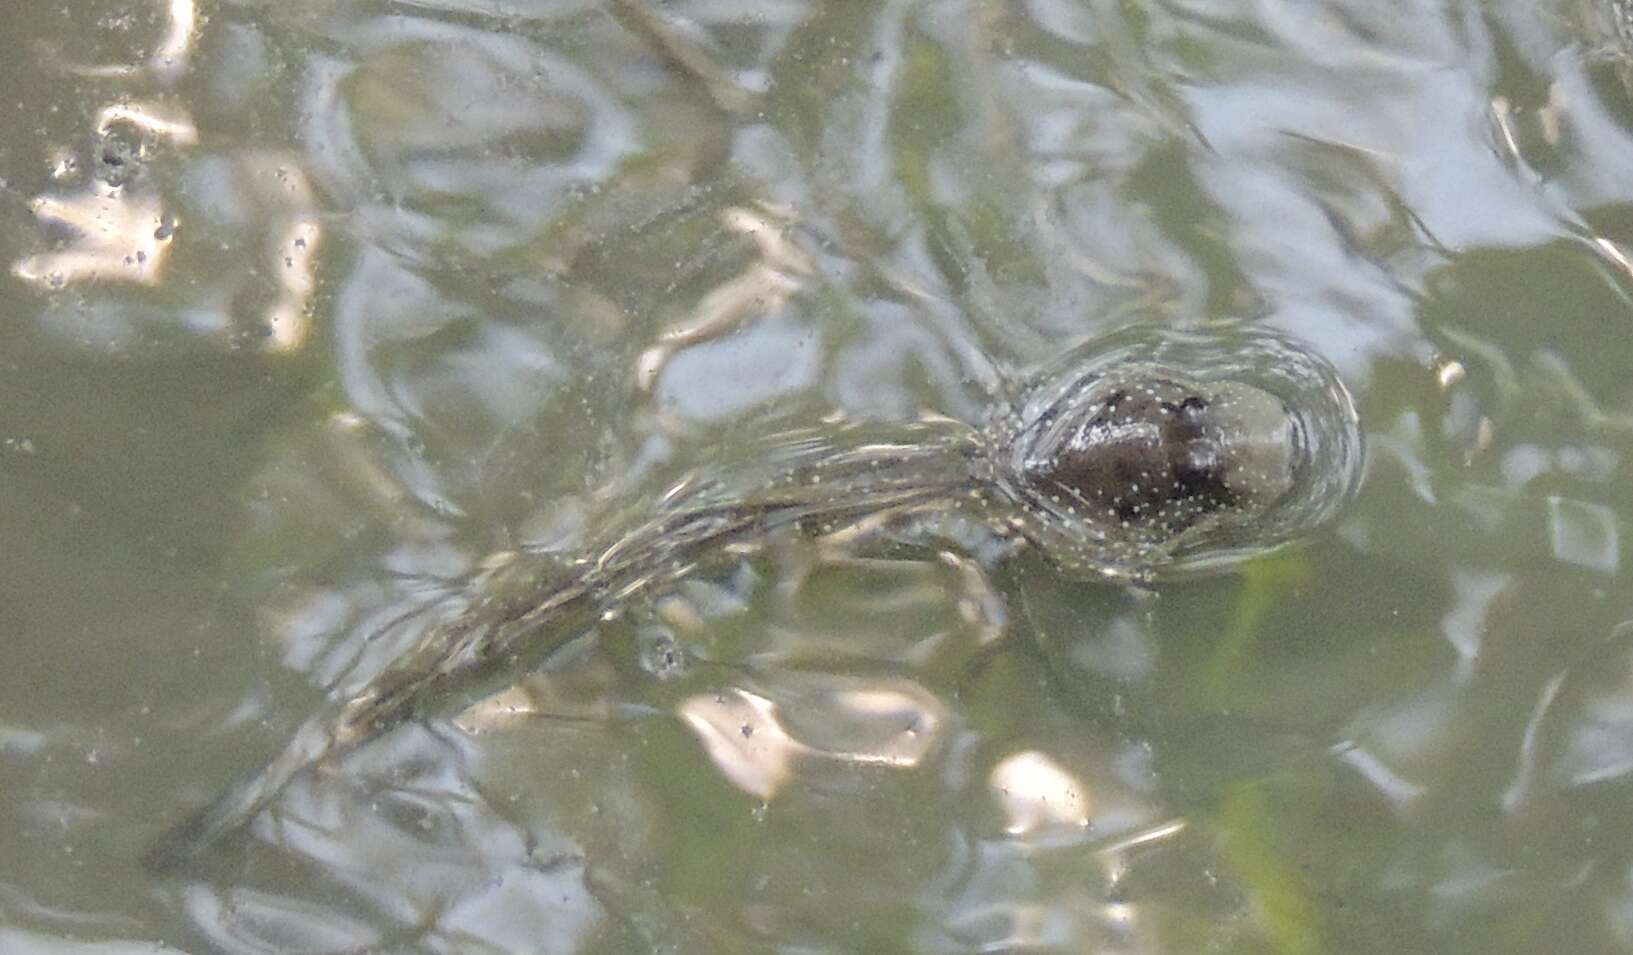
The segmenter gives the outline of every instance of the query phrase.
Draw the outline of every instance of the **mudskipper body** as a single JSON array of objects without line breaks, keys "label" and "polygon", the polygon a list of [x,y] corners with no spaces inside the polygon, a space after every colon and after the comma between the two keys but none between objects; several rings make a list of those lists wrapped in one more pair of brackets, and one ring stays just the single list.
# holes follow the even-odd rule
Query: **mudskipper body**
[{"label": "mudskipper body", "polygon": [[146,858],[155,869],[176,868],[236,832],[274,802],[294,778],[409,721],[453,712],[536,666],[596,616],[676,580],[713,553],[793,528],[819,531],[924,512],[960,511],[1003,535],[1039,548],[1065,573],[1141,583],[1222,568],[1289,542],[1330,520],[1357,486],[1361,453],[1354,408],[1332,368],[1288,339],[1256,332],[1201,334],[1133,330],[1084,344],[1024,381],[979,424],[932,418],[894,428],[840,427],[767,439],[748,474],[699,475],[652,502],[643,519],[609,525],[606,538],[575,560],[555,561],[521,586],[497,587],[460,615],[433,627],[356,692],[336,699],[304,723],[277,757],[160,839]]}]

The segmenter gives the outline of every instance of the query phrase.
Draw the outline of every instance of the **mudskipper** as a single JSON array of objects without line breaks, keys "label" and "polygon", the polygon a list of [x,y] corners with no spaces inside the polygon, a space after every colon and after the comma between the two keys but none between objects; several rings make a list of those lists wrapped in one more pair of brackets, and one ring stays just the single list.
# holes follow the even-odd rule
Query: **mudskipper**
[{"label": "mudskipper", "polygon": [[487,591],[459,616],[434,626],[356,692],[334,700],[296,730],[283,752],[159,840],[146,859],[156,869],[176,868],[240,829],[277,799],[293,778],[410,721],[453,712],[536,666],[597,616],[675,581],[713,553],[791,529],[818,531],[927,512],[960,511],[1005,537],[1039,548],[1061,572],[1139,584],[1217,570],[1299,538],[1331,519],[1357,486],[1362,450],[1354,408],[1332,367],[1290,340],[1250,329],[1207,334],[1134,329],[1084,344],[1025,380],[979,425],[933,417],[897,427],[843,426],[770,438],[757,447],[750,473],[701,475],[677,485],[629,522],[610,521],[602,541],[576,559],[534,563],[522,580]]}]

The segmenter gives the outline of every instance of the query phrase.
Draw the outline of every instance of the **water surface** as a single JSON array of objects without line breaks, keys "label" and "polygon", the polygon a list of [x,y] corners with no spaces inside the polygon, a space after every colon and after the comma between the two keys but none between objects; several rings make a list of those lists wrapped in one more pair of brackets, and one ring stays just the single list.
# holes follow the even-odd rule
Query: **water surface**
[{"label": "water surface", "polygon": [[[0,77],[9,104],[0,161],[0,634],[0,813],[0,949],[30,953],[219,952],[1606,952],[1633,950],[1631,607],[1619,551],[1632,423],[1633,61],[1625,6],[1601,2],[605,2],[85,2],[8,9]],[[1296,337],[1340,369],[1369,436],[1366,484],[1336,526],[1293,549],[1145,597],[1064,575],[1035,553],[1008,554],[954,519],[874,535],[786,536],[706,563],[682,583],[589,628],[538,672],[453,720],[405,728],[298,784],[242,840],[188,874],[155,878],[136,862],[151,838],[273,752],[298,721],[475,597],[461,584],[507,551],[576,553],[599,515],[645,503],[690,473],[736,468],[763,437],[797,426],[900,425],[927,413],[978,423],[1010,383],[1082,342],[1130,323],[1182,331],[1243,324]]]}]

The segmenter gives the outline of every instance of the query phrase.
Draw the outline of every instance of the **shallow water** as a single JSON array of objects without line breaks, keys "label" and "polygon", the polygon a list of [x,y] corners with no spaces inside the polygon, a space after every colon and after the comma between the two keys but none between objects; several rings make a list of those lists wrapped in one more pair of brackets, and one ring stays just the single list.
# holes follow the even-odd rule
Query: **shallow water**
[{"label": "shallow water", "polygon": [[[1590,2],[1244,3],[224,2],[17,4],[4,16],[0,364],[0,813],[0,952],[732,952],[736,951],[1501,952],[1632,950],[1633,612],[1618,548],[1632,447],[1633,55],[1625,6]],[[404,728],[296,785],[241,839],[187,874],[152,877],[136,861],[156,834],[271,754],[332,687],[348,687],[475,596],[460,584],[510,550],[574,553],[608,509],[635,508],[695,471],[730,470],[768,434],[847,419],[889,426],[930,413],[978,423],[1009,383],[1082,341],[1131,322],[1178,329],[1241,321],[1299,338],[1341,370],[1369,436],[1365,486],[1337,524],[1296,548],[1145,597],[1065,576],[1035,554],[1009,555],[957,519],[869,535],[788,536],[707,562],[677,587],[596,625],[517,686],[451,720]]]}]

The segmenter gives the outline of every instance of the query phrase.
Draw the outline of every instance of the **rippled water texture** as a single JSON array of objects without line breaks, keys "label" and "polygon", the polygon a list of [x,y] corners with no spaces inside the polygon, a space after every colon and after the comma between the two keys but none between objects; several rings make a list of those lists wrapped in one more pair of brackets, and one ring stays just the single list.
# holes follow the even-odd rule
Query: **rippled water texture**
[{"label": "rippled water texture", "polygon": [[[1633,952],[1633,597],[1619,553],[1633,421],[1633,14],[1621,0],[1394,2],[704,2],[82,0],[12,3],[0,17],[0,216],[0,866],[0,952],[38,953],[1219,952]],[[350,692],[433,627],[574,558],[696,475],[732,475],[749,492],[773,435],[936,435],[1033,421],[994,419],[1022,383],[1112,330],[1156,341],[1284,335],[1338,369],[1369,448],[1359,494],[1323,531],[1229,571],[1139,592],[1086,580],[953,508],[774,534],[691,558],[569,631],[543,665],[453,715],[405,725],[297,780],[236,839],[163,876],[137,861],[159,833],[267,759],[331,692]]]}]

